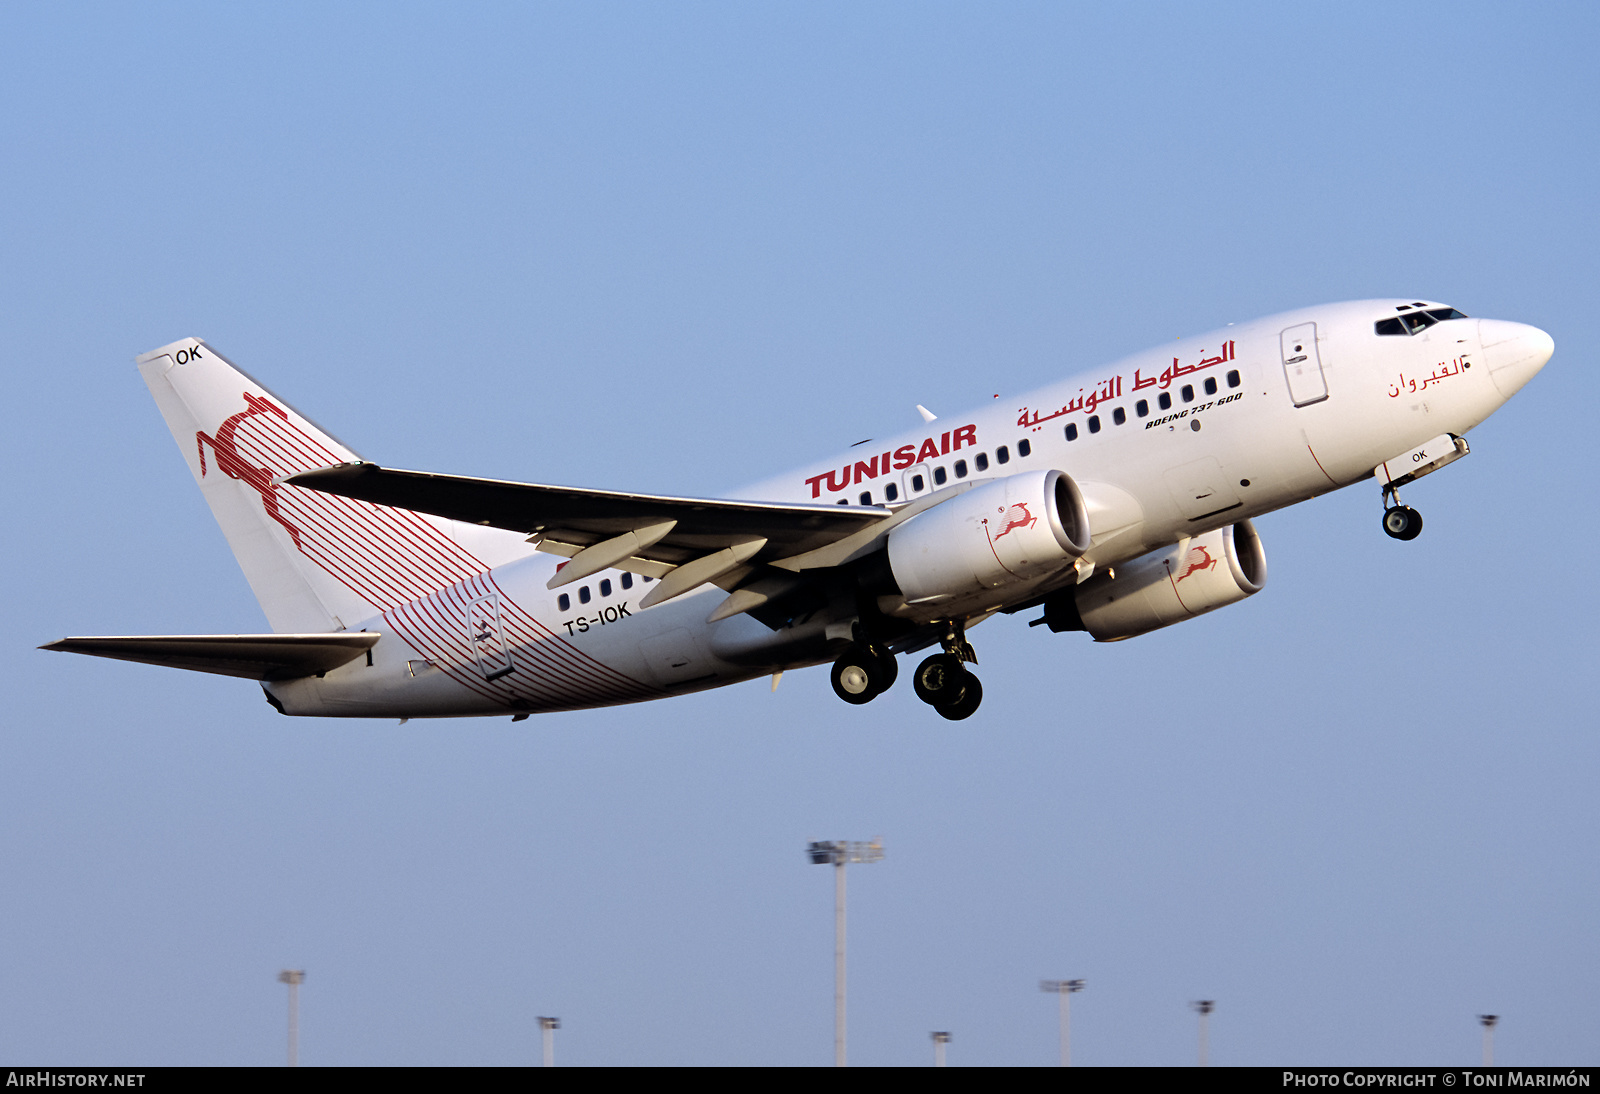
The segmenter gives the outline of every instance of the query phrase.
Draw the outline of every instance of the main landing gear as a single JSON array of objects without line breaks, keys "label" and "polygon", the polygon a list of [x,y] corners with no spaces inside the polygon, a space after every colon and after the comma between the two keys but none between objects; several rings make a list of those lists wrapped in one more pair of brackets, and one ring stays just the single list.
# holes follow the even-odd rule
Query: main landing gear
[{"label": "main landing gear", "polygon": [[[1402,503],[1396,487],[1387,484],[1383,489],[1383,500],[1386,507],[1382,522],[1385,533],[1395,539],[1405,541],[1413,540],[1420,535],[1423,525],[1423,519],[1418,511]],[[1393,505],[1389,504],[1392,497]]]},{"label": "main landing gear", "polygon": [[976,663],[975,653],[964,637],[964,628],[960,622],[951,622],[941,643],[944,652],[930,656],[918,665],[913,678],[913,688],[918,698],[932,706],[943,717],[950,720],[962,720],[972,715],[982,702],[982,684],[965,666],[969,663]]},{"label": "main landing gear", "polygon": [[882,646],[858,643],[850,647],[834,664],[831,675],[832,686],[839,697],[848,703],[858,705],[867,703],[890,688],[898,676],[898,665],[894,655]]},{"label": "main landing gear", "polygon": [[[918,665],[913,678],[913,688],[918,698],[932,706],[943,718],[959,720],[972,716],[982,701],[982,684],[965,666],[977,661],[960,623],[951,623],[942,642],[943,652],[930,656]],[[865,704],[889,689],[899,673],[895,656],[884,647],[857,641],[836,660],[831,673],[832,687],[841,699],[855,705]]]}]

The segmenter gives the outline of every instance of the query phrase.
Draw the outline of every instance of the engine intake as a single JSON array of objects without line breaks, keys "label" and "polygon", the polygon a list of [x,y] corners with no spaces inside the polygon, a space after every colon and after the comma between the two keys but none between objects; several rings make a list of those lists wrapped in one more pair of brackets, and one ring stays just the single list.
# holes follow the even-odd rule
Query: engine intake
[{"label": "engine intake", "polygon": [[1085,500],[1075,482],[1059,469],[1018,474],[968,490],[906,521],[889,533],[887,551],[894,578],[907,602],[961,597],[1032,579],[1054,571],[1083,554],[1091,544]]}]

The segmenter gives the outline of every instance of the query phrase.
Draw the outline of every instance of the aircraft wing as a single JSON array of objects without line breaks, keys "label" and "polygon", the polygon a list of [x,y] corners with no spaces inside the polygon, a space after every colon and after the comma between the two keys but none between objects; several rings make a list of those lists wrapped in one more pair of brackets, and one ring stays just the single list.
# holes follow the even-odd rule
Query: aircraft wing
[{"label": "aircraft wing", "polygon": [[296,634],[68,637],[39,647],[46,650],[77,653],[259,680],[291,679],[329,671],[361,656],[376,644],[381,634],[362,632]]},{"label": "aircraft wing", "polygon": [[[513,482],[390,469],[370,463],[347,463],[287,476],[283,483],[368,502],[526,533],[542,550],[572,559],[550,582],[551,589],[613,566],[664,580],[643,601],[646,607],[711,582],[731,591],[753,576],[762,564],[791,562],[797,558],[878,527],[893,515],[884,508],[673,497]],[[757,594],[746,592],[737,604],[753,603]]]}]

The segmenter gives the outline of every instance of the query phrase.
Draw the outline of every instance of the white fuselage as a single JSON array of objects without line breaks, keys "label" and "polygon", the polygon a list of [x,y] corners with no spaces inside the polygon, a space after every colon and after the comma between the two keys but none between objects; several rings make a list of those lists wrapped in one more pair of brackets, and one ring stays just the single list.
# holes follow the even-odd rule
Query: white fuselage
[{"label": "white fuselage", "polygon": [[[1059,468],[1079,484],[1087,504],[1093,544],[1083,559],[1103,570],[1158,548],[1337,489],[1371,475],[1376,466],[1442,434],[1463,435],[1501,406],[1548,359],[1548,335],[1520,324],[1474,318],[1442,321],[1415,335],[1379,337],[1373,327],[1407,301],[1365,301],[1304,309],[1179,340],[1027,393],[860,446],[729,495],[740,499],[923,508],[945,493],[1021,472]],[[266,685],[289,714],[435,716],[538,712],[620,703],[712,687],[826,659],[827,642],[848,637],[849,611],[822,611],[775,630],[747,615],[706,622],[724,594],[713,586],[645,610],[637,606],[647,588],[642,577],[610,570],[552,592],[546,586],[560,559],[532,554],[351,627],[382,632],[369,666],[363,658],[318,677]],[[1054,573],[960,606],[968,625],[1063,583]],[[898,604],[885,610],[914,623],[928,623],[951,609]]]}]

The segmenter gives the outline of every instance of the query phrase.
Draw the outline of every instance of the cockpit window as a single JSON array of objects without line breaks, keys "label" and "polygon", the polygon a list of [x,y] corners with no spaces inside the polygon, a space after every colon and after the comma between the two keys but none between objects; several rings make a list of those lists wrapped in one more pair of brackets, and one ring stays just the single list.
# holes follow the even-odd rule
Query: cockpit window
[{"label": "cockpit window", "polygon": [[1465,314],[1454,308],[1438,308],[1425,311],[1411,311],[1398,317],[1383,319],[1375,323],[1375,333],[1380,336],[1395,335],[1414,335],[1441,321],[1469,318]]}]

